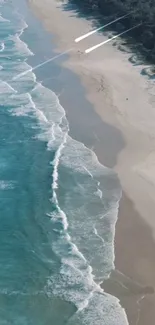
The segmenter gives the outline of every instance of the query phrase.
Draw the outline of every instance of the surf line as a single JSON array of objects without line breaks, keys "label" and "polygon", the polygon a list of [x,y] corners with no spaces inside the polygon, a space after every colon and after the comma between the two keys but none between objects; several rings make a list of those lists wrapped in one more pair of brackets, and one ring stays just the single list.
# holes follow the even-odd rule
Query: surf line
[{"label": "surf line", "polygon": [[[74,49],[73,47],[55,56],[50,58],[35,66],[30,68],[23,72],[19,74],[14,77],[9,81],[14,81],[27,74],[28,73],[33,71],[40,67],[41,67],[48,63],[53,61],[66,54],[72,51]],[[85,53],[88,53],[101,46],[122,35],[135,28],[136,28],[142,24],[138,24],[140,25],[137,25],[109,39],[90,48],[86,50],[85,49]],[[107,25],[105,25],[96,30],[82,36],[77,39],[88,37],[86,36],[88,36],[93,33],[97,32],[100,29],[108,25],[107,23]],[[124,17],[128,16],[129,14],[122,16],[115,20],[116,22]],[[111,24],[115,21],[108,23]]]},{"label": "surf line", "polygon": [[122,19],[130,15],[131,13],[131,12],[127,14],[117,18],[117,19],[114,20],[96,29],[81,36],[75,39],[74,41],[77,43],[86,38],[97,32],[102,29]]},{"label": "surf line", "polygon": [[85,53],[89,53],[94,50],[111,41],[114,39],[115,39],[124,34],[140,26],[141,25],[143,24],[139,24],[137,25],[132,27],[116,35],[111,38],[106,40],[106,41],[100,43],[92,47],[85,50]]},{"label": "surf line", "polygon": [[12,78],[12,81],[16,80],[30,72],[34,71],[35,70],[40,67],[41,67],[46,64],[50,62],[55,60],[56,59],[68,53],[74,49],[72,48],[70,49],[65,51],[45,61],[29,69],[28,69],[25,71],[19,74]]}]

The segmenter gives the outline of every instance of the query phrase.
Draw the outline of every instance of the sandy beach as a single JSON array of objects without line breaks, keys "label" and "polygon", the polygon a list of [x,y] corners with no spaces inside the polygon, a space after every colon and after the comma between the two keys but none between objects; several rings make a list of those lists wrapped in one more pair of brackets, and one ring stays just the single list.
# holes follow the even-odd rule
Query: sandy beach
[{"label": "sandy beach", "polygon": [[[77,12],[68,7],[67,3],[54,0],[29,0],[34,11],[43,22],[46,29],[54,34],[58,52],[69,51],[69,58],[62,64],[80,77],[81,82],[85,89],[87,98],[102,121],[110,126],[104,132],[104,139],[102,131],[94,134],[93,149],[96,153],[101,163],[115,170],[118,174],[123,191],[123,195],[120,204],[115,240],[115,262],[116,270],[111,277],[103,286],[105,290],[118,297],[128,316],[129,324],[136,325],[154,325],[155,313],[155,297],[154,293],[155,283],[155,223],[154,219],[155,203],[154,193],[155,187],[155,83],[141,73],[143,66],[139,65],[134,66],[129,61],[131,54],[121,51],[111,42],[88,54],[84,53],[86,49],[107,39],[107,35],[96,33],[78,43],[73,42],[76,38],[88,32],[94,28],[92,21],[79,16]],[[87,131],[91,133],[91,129],[88,122]],[[118,137],[114,131],[117,130]],[[68,112],[69,117],[72,114]]]}]

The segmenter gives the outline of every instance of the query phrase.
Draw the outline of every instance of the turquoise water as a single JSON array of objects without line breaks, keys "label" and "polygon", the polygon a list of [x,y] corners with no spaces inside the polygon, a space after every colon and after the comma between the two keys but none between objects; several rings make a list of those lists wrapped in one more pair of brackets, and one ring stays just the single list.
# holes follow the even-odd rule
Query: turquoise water
[{"label": "turquoise water", "polygon": [[[108,325],[117,324],[122,325],[126,323],[126,317],[116,298],[104,293],[99,284],[107,277],[114,266],[114,249],[113,244],[118,205],[121,192],[117,178],[110,170],[99,164],[96,155],[81,143],[74,140],[68,135],[69,126],[65,113],[56,94],[38,81],[47,78],[48,73],[46,66],[38,72],[39,80],[27,62],[32,62],[33,67],[41,61],[37,53],[43,53],[41,29],[36,28],[38,23],[29,13],[26,1],[14,1],[14,5],[9,1],[0,1],[0,101],[0,253],[0,325],[42,325],[85,324]],[[59,71],[59,67],[53,65],[52,73],[55,77]],[[27,39],[27,43],[23,42],[24,34]]]}]

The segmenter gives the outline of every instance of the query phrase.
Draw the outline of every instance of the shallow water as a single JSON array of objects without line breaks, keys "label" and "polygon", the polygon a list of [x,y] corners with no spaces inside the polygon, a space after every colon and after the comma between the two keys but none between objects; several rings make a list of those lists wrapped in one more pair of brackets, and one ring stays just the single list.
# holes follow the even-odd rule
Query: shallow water
[{"label": "shallow water", "polygon": [[[30,14],[25,1],[15,1],[13,5],[10,1],[1,1],[0,38],[0,110],[1,114],[0,135],[0,234],[0,324],[32,325],[55,324],[104,324],[109,325],[116,324],[123,325],[126,321],[126,317],[116,298],[103,292],[99,285],[109,274],[114,265],[114,234],[121,189],[116,175],[99,163],[95,154],[81,143],[74,140],[69,136],[69,125],[63,108],[56,94],[40,82],[47,76],[47,67],[41,68],[38,72],[39,80],[28,63],[30,56],[33,67],[41,61],[37,53],[44,55],[42,47],[43,40],[46,48],[46,40],[40,27],[36,28],[38,22]],[[60,67],[52,64],[52,72],[55,79],[59,71]],[[24,33],[27,37],[27,45],[23,40]]]}]

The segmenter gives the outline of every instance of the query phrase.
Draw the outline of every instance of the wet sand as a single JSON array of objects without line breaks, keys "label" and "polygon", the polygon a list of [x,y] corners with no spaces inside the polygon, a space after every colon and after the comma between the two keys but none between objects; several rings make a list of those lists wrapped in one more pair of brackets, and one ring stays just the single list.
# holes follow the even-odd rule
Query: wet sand
[{"label": "wet sand", "polygon": [[[66,50],[73,46],[70,56],[63,64],[67,68],[78,74],[86,92],[86,99],[90,102],[83,107],[83,102],[80,98],[85,95],[69,80],[65,81],[66,76],[61,75],[61,81],[65,88],[60,99],[66,111],[70,126],[70,132],[77,139],[95,151],[101,163],[114,169],[119,175],[123,191],[123,195],[120,204],[115,240],[115,261],[116,271],[112,273],[110,279],[103,284],[104,289],[119,298],[122,305],[126,310],[130,324],[154,325],[155,313],[155,297],[154,293],[155,283],[155,244],[154,240],[155,226],[154,216],[155,206],[154,192],[155,188],[155,156],[154,151],[155,147],[154,90],[154,85],[140,74],[142,66],[134,67],[128,61],[129,57],[127,53],[122,53],[110,43],[105,47],[93,52],[88,57],[84,53],[85,49],[104,40],[106,36],[96,34],[92,37],[78,44],[74,44],[74,38],[83,34],[92,29],[90,21],[76,17],[76,13],[63,6],[54,0],[45,0],[43,4],[41,0],[30,0],[31,4],[36,13],[43,21],[47,29],[56,35],[55,40],[59,52]],[[72,95],[68,104],[68,95],[72,88]]]},{"label": "wet sand", "polygon": [[132,202],[127,197],[124,192],[120,203],[119,216],[117,223],[115,239],[115,257],[116,255],[115,264],[116,270],[112,272],[110,279],[104,282],[103,287],[105,291],[116,296],[120,299],[121,305],[125,308],[130,325],[138,325],[154,324],[155,310],[155,297],[154,293],[155,283],[155,276],[154,272],[155,268],[154,253],[155,245],[150,227],[145,223],[135,209]]}]

